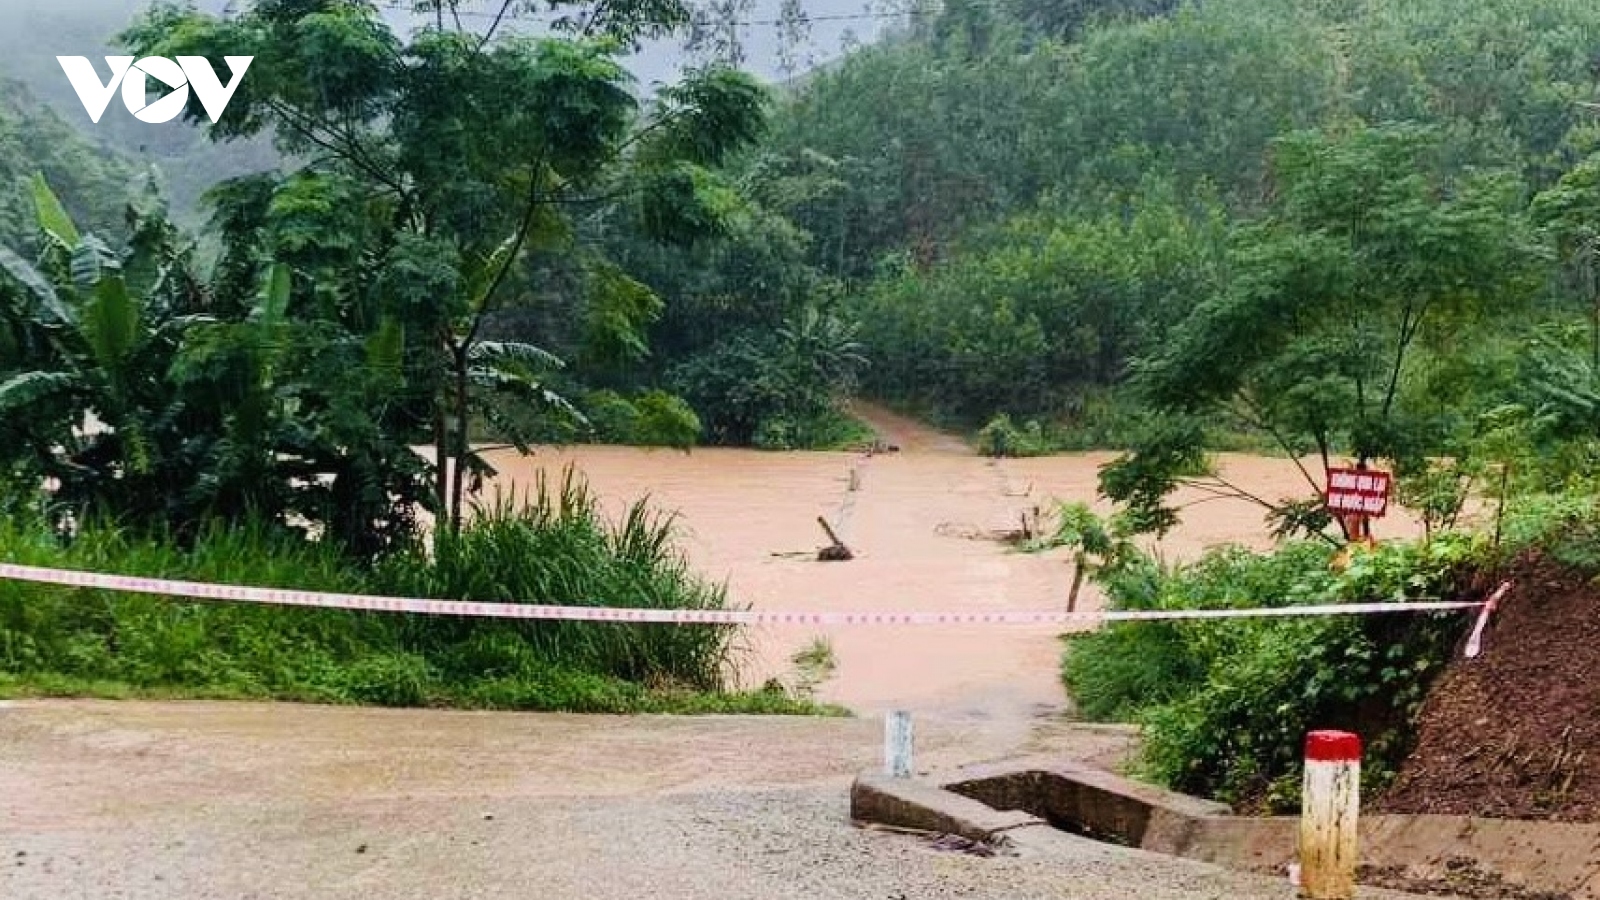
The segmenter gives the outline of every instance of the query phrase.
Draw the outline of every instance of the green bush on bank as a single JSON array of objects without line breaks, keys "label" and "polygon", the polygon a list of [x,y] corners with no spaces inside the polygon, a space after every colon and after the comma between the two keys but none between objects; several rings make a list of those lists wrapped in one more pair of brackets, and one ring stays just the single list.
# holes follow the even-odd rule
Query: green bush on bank
[{"label": "green bush on bank", "polygon": [[[590,425],[587,438],[599,443],[648,447],[670,447],[687,450],[699,444],[707,428],[686,400],[664,391],[650,391],[630,399],[608,389],[590,393],[585,400],[585,413]],[[830,401],[798,410],[774,410],[759,417],[741,443],[762,450],[842,450],[873,440],[873,431]],[[716,442],[730,443],[721,431],[712,435]]]},{"label": "green bush on bank", "polygon": [[1044,434],[1040,423],[1036,420],[1029,420],[1019,428],[1007,414],[1000,414],[991,419],[977,434],[977,449],[982,455],[997,458],[1019,458],[1046,455],[1054,449]]},{"label": "green bush on bank", "polygon": [[[1004,412],[992,416],[976,434],[977,452],[990,457],[1027,457],[1095,450],[1123,450],[1137,444],[1140,436],[1148,430],[1152,416],[1125,387],[1099,388],[1089,387],[1058,398],[1050,413],[1019,421]],[[1281,455],[1283,451],[1267,435],[1253,432],[1241,424],[1220,422],[1208,422],[1204,430],[1205,446],[1212,450]],[[945,420],[945,424],[958,428],[970,427],[970,423]]]},{"label": "green bush on bank", "polygon": [[870,427],[839,409],[831,406],[808,416],[796,418],[780,416],[764,419],[757,428],[752,445],[758,449],[779,451],[794,450],[810,450],[821,451],[850,449],[873,441],[877,437]]},{"label": "green bush on bank", "polygon": [[1600,483],[1585,480],[1568,484],[1563,491],[1532,493],[1519,497],[1508,507],[1499,526],[1502,536],[1495,561],[1502,563],[1531,548],[1536,549],[1557,564],[1584,572],[1600,572]]},{"label": "green bush on bank", "polygon": [[602,443],[687,449],[698,444],[703,428],[700,418],[682,398],[659,390],[648,391],[630,400],[613,391],[603,390],[591,393],[585,400],[586,414],[592,427],[592,439]]},{"label": "green bush on bank", "polygon": [[[1141,722],[1146,739],[1138,773],[1170,787],[1250,808],[1288,812],[1298,801],[1302,743],[1307,730],[1342,727],[1363,734],[1368,750],[1364,775],[1370,787],[1382,785],[1405,752],[1409,721],[1461,633],[1462,617],[1454,613],[1400,615],[1123,623],[1070,639],[1063,670],[1065,684],[1087,718]],[[1356,550],[1342,571],[1332,567],[1334,548],[1322,542],[1291,543],[1268,555],[1231,547],[1213,551],[1191,565],[1163,568],[1148,557],[1118,568],[1105,578],[1111,609],[1172,609],[1303,605],[1333,602],[1421,600],[1446,595],[1465,577],[1480,546],[1472,537],[1450,534],[1424,544],[1385,544],[1372,551]]]},{"label": "green bush on bank", "polygon": [[[673,543],[673,520],[638,502],[628,508],[615,525],[607,523],[588,487],[569,472],[556,484],[542,476],[527,496],[503,495],[481,507],[470,526],[457,535],[441,535],[431,559],[415,554],[401,556],[380,567],[376,580],[383,593],[507,602],[533,601],[566,606],[620,605],[657,609],[723,609],[728,605],[725,589],[705,583],[692,573]],[[722,626],[604,625],[560,621],[500,622],[407,620],[406,645],[423,651],[454,676],[518,671],[536,662],[643,683],[670,683],[708,691],[722,689],[735,630]]]},{"label": "green bush on bank", "polygon": [[[314,702],[594,712],[721,712],[808,713],[826,710],[780,692],[729,692],[725,680],[736,634],[728,628],[493,621],[220,603],[192,603],[139,595],[0,580],[0,693],[255,698]],[[353,567],[333,549],[269,527],[203,529],[185,546],[163,535],[142,534],[102,523],[87,523],[67,542],[19,517],[0,520],[0,558],[31,565],[310,590],[561,604],[616,604],[662,608],[725,608],[726,593],[692,575],[672,545],[672,522],[636,504],[616,526],[605,523],[588,491],[570,475],[556,487],[541,485],[519,505],[508,499],[486,508],[460,535],[440,540],[436,557],[419,549],[392,556],[371,572]]]}]

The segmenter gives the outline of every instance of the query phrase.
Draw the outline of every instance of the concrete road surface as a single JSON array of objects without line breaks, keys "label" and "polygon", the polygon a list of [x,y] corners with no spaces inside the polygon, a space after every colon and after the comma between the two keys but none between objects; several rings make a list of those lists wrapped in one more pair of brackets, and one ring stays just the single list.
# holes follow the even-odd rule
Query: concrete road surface
[{"label": "concrete road surface", "polygon": [[[847,822],[847,787],[854,772],[879,762],[879,721],[751,718],[631,718],[346,709],[287,705],[30,701],[0,705],[0,899],[9,900],[463,900],[485,898],[620,900],[1047,898],[1154,900],[1169,898],[1284,900],[1294,895],[1284,880],[1249,876],[1081,840],[1048,855],[984,858],[935,849],[922,838],[856,829]],[[1129,749],[1126,732],[1039,722],[919,721],[919,752],[924,769],[1041,751],[1111,764]],[[1403,896],[1372,890],[1367,898]]]}]

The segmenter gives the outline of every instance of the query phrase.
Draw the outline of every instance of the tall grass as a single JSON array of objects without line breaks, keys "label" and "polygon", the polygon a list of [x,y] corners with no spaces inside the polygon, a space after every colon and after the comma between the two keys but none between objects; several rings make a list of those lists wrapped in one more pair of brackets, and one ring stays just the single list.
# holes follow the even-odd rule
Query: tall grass
[{"label": "tall grass", "polygon": [[[576,606],[619,606],[656,609],[724,609],[727,605],[726,590],[697,578],[673,543],[674,521],[640,501],[631,505],[617,524],[608,524],[586,484],[569,469],[554,486],[542,473],[528,495],[502,494],[480,507],[461,533],[440,535],[431,560],[415,553],[392,560],[378,571],[378,583],[384,591],[403,595]],[[601,625],[573,622],[412,622],[407,630],[407,643],[426,652],[445,651],[440,659],[460,673],[502,670],[529,652],[549,664],[651,684],[672,684],[705,691],[724,688],[734,630],[724,626]]]},{"label": "tall grass", "polygon": [[[196,685],[223,693],[303,699],[347,699],[334,677],[338,664],[393,646],[394,624],[350,611],[271,608],[239,604],[180,603],[156,597],[0,580],[0,670],[19,675],[49,673],[70,678],[124,683],[133,687]],[[9,519],[0,526],[0,557],[26,564],[186,579],[338,591],[366,589],[366,580],[332,550],[268,528],[206,528],[186,550],[165,535],[141,535],[110,524],[88,523],[64,546],[44,527]]]},{"label": "tall grass", "polygon": [[[193,695],[395,705],[431,705],[600,712],[816,712],[816,706],[778,691],[725,692],[733,630],[725,627],[513,622],[201,602],[0,580],[0,691],[112,695]],[[570,472],[554,487],[542,481],[525,499],[505,495],[485,507],[459,534],[441,537],[432,555],[418,548],[393,556],[371,571],[354,566],[333,548],[272,527],[205,528],[181,544],[164,534],[140,534],[105,522],[87,522],[69,542],[27,517],[0,518],[0,559],[34,565],[192,580],[356,593],[397,593],[453,599],[703,609],[725,607],[726,591],[696,578],[673,545],[673,520],[635,503],[615,526],[606,522],[588,488]]]}]

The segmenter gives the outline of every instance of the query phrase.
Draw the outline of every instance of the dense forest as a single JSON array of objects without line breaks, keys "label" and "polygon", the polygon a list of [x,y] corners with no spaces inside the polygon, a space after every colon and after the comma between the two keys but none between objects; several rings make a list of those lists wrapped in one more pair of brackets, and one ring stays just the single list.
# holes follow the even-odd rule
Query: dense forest
[{"label": "dense forest", "polygon": [[[1576,365],[1592,370],[1600,352],[1590,260],[1600,16],[1586,3],[1206,3],[1029,4],[954,0],[909,16],[910,27],[780,91],[766,136],[727,165],[729,228],[689,249],[656,247],[614,218],[600,226],[610,254],[663,302],[647,332],[650,355],[618,366],[577,365],[569,376],[626,396],[657,389],[688,399],[711,441],[813,447],[846,430],[826,425],[827,396],[854,388],[984,435],[1011,452],[1067,447],[1190,446],[1235,441],[1293,451],[1381,456],[1413,468],[1446,451],[1463,456],[1487,413],[1554,402],[1575,414],[1585,397],[1549,397]],[[1165,432],[1147,427],[1159,410]]]},{"label": "dense forest", "polygon": [[[1064,423],[1067,441],[1100,442],[1107,388],[1119,396],[1142,372],[1157,395],[1178,384],[1241,376],[1235,384],[1204,384],[1209,400],[1228,400],[1246,428],[1279,427],[1297,441],[1308,431],[1287,419],[1333,414],[1345,420],[1425,416],[1404,395],[1433,381],[1492,376],[1502,359],[1431,354],[1467,329],[1485,352],[1529,337],[1533,323],[1582,324],[1593,300],[1571,277],[1584,237],[1571,231],[1594,144],[1600,12],[1583,3],[1299,3],[1111,4],[1054,19],[1059,5],[952,1],[901,39],[865,50],[809,83],[783,107],[767,147],[775,159],[829,173],[829,193],[788,212],[810,238],[808,262],[851,286],[847,308],[872,359],[864,388],[973,426],[1000,412]],[[1301,390],[1328,394],[1316,409],[1248,409],[1287,368],[1344,383]],[[1261,326],[1293,319],[1299,342]],[[1397,354],[1405,358],[1393,392],[1384,380]],[[1349,441],[1313,428],[1309,437]]]},{"label": "dense forest", "polygon": [[[911,7],[884,39],[772,91],[762,133],[697,177],[718,218],[689,241],[657,242],[660,225],[615,202],[576,210],[568,245],[528,253],[526,290],[485,318],[485,333],[542,347],[567,364],[549,378],[584,417],[515,422],[529,438],[683,444],[703,441],[777,447],[831,446],[859,438],[833,401],[855,391],[894,401],[962,428],[1038,420],[1032,431],[998,435],[1010,450],[1125,445],[1146,437],[1141,410],[1214,405],[1203,440],[1385,452],[1457,441],[1476,415],[1515,399],[1507,367],[1531,341],[1562,366],[1594,319],[1582,211],[1585,170],[1596,141],[1599,15],[1583,3],[1282,4],[957,0]],[[214,165],[193,155],[197,129],[156,129],[179,177],[179,211],[196,207]],[[110,154],[45,173],[76,213],[79,193],[115,208],[118,191],[81,188],[115,158]],[[269,130],[217,135],[244,171],[294,167],[293,158],[260,153]],[[1273,298],[1293,303],[1295,341],[1241,341],[1227,330],[1290,315]],[[1339,382],[1299,386],[1292,409],[1259,400],[1297,370]],[[1471,359],[1436,353],[1464,331],[1493,335]],[[1387,221],[1389,235],[1369,241],[1357,219]],[[1437,408],[1443,381],[1470,407]],[[503,435],[514,423],[474,421],[474,431]],[[1445,227],[1466,229],[1429,247],[1423,235]],[[1240,376],[1231,383],[1207,383],[1202,370]],[[1346,198],[1325,195],[1330,182],[1351,188]],[[1441,285],[1435,296],[1413,296],[1416,285]],[[1472,281],[1472,298],[1442,285]],[[1309,238],[1333,238],[1311,259]],[[1175,398],[1163,383],[1200,390]]]}]

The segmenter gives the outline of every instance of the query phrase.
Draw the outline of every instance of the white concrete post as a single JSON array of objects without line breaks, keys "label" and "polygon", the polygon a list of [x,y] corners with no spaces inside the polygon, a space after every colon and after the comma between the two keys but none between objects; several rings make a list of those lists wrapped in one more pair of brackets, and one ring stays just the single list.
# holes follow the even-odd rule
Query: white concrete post
[{"label": "white concrete post", "polygon": [[1315,900],[1353,900],[1355,889],[1360,782],[1361,741],[1357,735],[1338,731],[1315,731],[1306,738],[1301,824],[1299,836],[1299,879],[1301,896]]},{"label": "white concrete post", "polygon": [[912,776],[914,736],[912,720],[909,712],[896,710],[888,713],[885,720],[885,773],[892,778],[908,778]]}]

